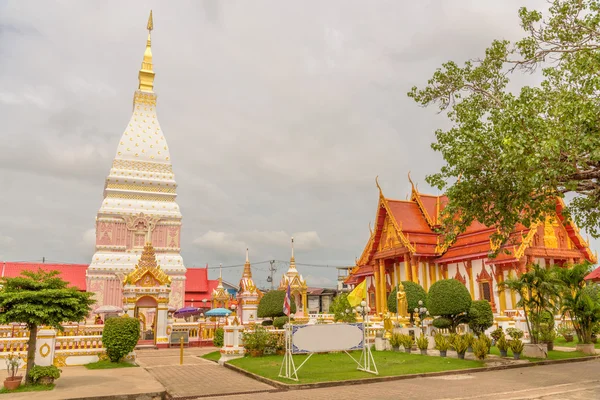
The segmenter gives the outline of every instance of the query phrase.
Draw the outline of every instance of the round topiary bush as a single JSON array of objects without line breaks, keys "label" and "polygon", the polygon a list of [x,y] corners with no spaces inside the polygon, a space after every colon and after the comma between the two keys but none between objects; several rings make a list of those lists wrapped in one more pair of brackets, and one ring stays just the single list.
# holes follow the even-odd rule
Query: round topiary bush
[{"label": "round topiary bush", "polygon": [[492,326],[494,321],[493,313],[490,305],[488,301],[484,300],[478,300],[472,302],[470,308],[468,312],[469,327],[479,336],[486,330]]},{"label": "round topiary bush", "polygon": [[124,317],[122,318],[110,318],[105,323],[102,336],[102,341],[103,345],[106,349],[107,355],[112,362],[118,362],[126,355],[133,351],[140,337],[140,323],[136,318]]},{"label": "round topiary bush", "polygon": [[[406,295],[408,312],[411,313],[414,309],[418,307],[418,301],[421,300],[424,304],[426,303],[427,293],[421,285],[417,283],[410,281],[402,281]],[[388,310],[393,313],[397,313],[397,288],[394,288],[388,297]]]},{"label": "round topiary bush", "polygon": [[[279,316],[281,317],[277,317],[273,320],[273,324],[274,328],[278,329],[282,329],[284,326],[288,321],[288,317],[286,316]],[[292,321],[295,319],[291,318]]]},{"label": "round topiary bush", "polygon": [[444,279],[436,282],[431,286],[427,295],[427,308],[431,316],[442,316],[452,321],[450,328],[453,333],[459,324],[467,321],[466,313],[469,311],[472,301],[471,296],[465,286],[459,281],[455,279]]},{"label": "round topiary bush", "polygon": [[261,322],[261,325],[264,326],[272,326],[273,324],[273,320],[265,320]]},{"label": "round topiary bush", "polygon": [[[258,318],[274,318],[280,316],[284,316],[283,307],[284,300],[286,292],[282,290],[273,290],[264,294],[260,302],[258,307],[257,314]],[[296,307],[293,298],[291,300],[291,312],[294,313],[296,312]]]},{"label": "round topiary bush", "polygon": [[433,320],[432,323],[433,326],[439,329],[447,329],[451,328],[452,324],[452,320],[448,318],[444,317],[438,317]]}]

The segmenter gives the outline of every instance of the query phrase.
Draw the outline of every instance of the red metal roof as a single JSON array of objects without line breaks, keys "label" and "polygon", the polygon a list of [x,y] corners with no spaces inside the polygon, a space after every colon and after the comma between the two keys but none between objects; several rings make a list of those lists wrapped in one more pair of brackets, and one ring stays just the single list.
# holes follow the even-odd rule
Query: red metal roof
[{"label": "red metal roof", "polygon": [[208,268],[188,268],[185,275],[186,277],[186,281],[185,288],[186,292],[208,292]]},{"label": "red metal roof", "polygon": [[15,277],[20,276],[22,271],[36,271],[41,268],[43,270],[47,272],[55,270],[59,271],[62,279],[69,282],[73,286],[82,291],[86,291],[86,273],[88,266],[87,264],[61,264],[39,263],[4,262],[1,263],[1,277]]},{"label": "red metal roof", "polygon": [[600,281],[600,267],[598,267],[585,277],[585,280],[590,280],[595,282]]}]

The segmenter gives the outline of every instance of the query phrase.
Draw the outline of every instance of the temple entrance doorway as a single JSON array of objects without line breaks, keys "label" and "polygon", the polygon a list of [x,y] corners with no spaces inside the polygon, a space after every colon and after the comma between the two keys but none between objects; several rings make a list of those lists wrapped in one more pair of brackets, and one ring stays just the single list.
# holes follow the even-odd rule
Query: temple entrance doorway
[{"label": "temple entrance doorway", "polygon": [[156,345],[156,338],[157,316],[158,306],[157,302],[153,297],[147,296],[142,296],[136,303],[134,313],[134,317],[139,320],[140,326],[140,338],[137,345]]}]

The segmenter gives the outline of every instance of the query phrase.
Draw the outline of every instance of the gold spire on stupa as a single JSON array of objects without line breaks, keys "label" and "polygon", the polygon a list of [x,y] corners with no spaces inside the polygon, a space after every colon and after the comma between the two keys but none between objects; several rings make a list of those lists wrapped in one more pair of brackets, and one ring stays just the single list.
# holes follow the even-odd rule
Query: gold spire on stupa
[{"label": "gold spire on stupa", "polygon": [[139,85],[138,89],[142,91],[149,92],[153,92],[153,83],[155,74],[153,70],[152,58],[151,43],[151,32],[153,29],[153,21],[152,10],[150,13],[147,25],[148,35],[146,47],[144,54],[143,61],[138,76],[139,81]]},{"label": "gold spire on stupa", "polygon": [[136,284],[141,281],[141,286],[157,286],[166,285],[171,283],[171,277],[164,272],[157,263],[155,251],[151,243],[147,242],[145,245],[139,261],[132,272],[126,275],[123,284]]},{"label": "gold spire on stupa", "polygon": [[289,268],[286,274],[287,276],[292,277],[299,274],[296,268],[294,253],[294,239],[292,236],[291,241],[291,255]]},{"label": "gold spire on stupa", "polygon": [[220,263],[220,274],[218,279],[218,283],[217,287],[213,290],[212,297],[214,301],[224,301],[222,302],[229,300],[229,295],[225,289],[222,283],[222,274],[221,272],[222,266]]},{"label": "gold spire on stupa", "polygon": [[251,279],[252,278],[251,265],[249,260],[248,249],[247,247],[246,252],[246,260],[244,265],[243,278]]}]

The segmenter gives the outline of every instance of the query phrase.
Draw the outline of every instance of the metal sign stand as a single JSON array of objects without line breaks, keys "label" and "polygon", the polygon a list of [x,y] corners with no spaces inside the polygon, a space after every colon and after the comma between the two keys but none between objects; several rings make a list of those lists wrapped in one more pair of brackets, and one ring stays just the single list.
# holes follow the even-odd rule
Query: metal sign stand
[{"label": "metal sign stand", "polygon": [[[311,358],[314,353],[309,353],[306,359],[296,368],[292,356],[292,325],[288,323],[285,327],[285,354],[279,373],[279,377],[288,379],[298,381],[297,373],[307,361]],[[358,361],[347,351],[343,351],[358,365],[357,369],[366,372],[378,375],[378,371],[369,345],[366,341],[366,326],[364,321],[362,325],[363,337],[363,342],[361,356]]]}]

